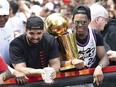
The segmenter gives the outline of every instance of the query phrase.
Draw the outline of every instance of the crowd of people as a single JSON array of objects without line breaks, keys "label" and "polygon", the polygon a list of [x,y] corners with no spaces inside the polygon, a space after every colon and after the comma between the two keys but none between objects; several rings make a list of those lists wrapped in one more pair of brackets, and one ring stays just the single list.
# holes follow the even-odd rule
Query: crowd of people
[{"label": "crowd of people", "polygon": [[[2,87],[5,80],[6,80],[13,77],[16,78],[18,84],[25,84],[28,80],[27,76],[41,76],[44,72],[43,68],[48,66],[53,67],[56,73],[60,71],[60,67],[64,66],[67,63],[71,65],[73,65],[78,69],[84,69],[85,65],[88,68],[95,68],[93,75],[93,82],[97,84],[98,85],[102,84],[104,77],[104,73],[103,75],[102,69],[108,66],[109,65],[115,65],[116,63],[116,53],[115,40],[116,34],[115,25],[116,19],[115,21],[116,11],[116,4],[115,0],[3,0],[0,4],[0,60],[0,87]],[[66,17],[69,23],[68,30],[70,30],[76,35],[76,39],[78,50],[79,58],[77,59],[73,59],[68,61],[66,60],[61,60],[60,49],[59,51],[58,43],[55,37],[47,32],[46,33],[45,25],[45,21],[48,16],[53,13],[60,13]],[[88,86],[90,87],[94,87],[92,83],[91,84],[71,86],[72,87],[84,87]]]}]

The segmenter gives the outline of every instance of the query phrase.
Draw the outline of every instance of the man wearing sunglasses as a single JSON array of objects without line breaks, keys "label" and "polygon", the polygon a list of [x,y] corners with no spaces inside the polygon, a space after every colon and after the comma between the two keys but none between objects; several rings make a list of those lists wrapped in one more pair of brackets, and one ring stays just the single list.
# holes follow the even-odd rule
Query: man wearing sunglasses
[{"label": "man wearing sunglasses", "polygon": [[[102,83],[104,76],[102,70],[105,67],[109,64],[109,59],[108,61],[106,53],[103,43],[103,39],[101,35],[96,30],[92,29],[89,29],[88,26],[89,22],[90,24],[91,18],[91,13],[89,7],[83,6],[78,6],[80,7],[75,7],[73,11],[73,16],[72,20],[74,24],[74,30],[73,30],[76,35],[76,39],[78,48],[79,59],[74,59],[70,61],[66,61],[65,63],[70,62],[70,64],[75,65],[77,69],[83,69],[84,67],[85,66],[89,68],[94,67],[95,69],[93,75],[93,82],[97,84],[98,85],[100,85]],[[88,87],[93,87],[93,84],[89,84],[88,83]],[[97,58],[96,59],[96,54],[99,57]],[[86,87],[87,85],[83,85],[83,87]],[[99,62],[96,60],[100,60]],[[76,87],[78,87],[77,85]]]}]

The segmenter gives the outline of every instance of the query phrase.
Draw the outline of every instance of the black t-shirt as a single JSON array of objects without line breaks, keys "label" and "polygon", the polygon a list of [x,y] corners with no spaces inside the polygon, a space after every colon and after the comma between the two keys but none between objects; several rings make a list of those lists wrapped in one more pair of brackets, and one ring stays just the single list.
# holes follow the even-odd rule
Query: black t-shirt
[{"label": "black t-shirt", "polygon": [[59,57],[59,50],[57,45],[58,45],[57,41],[56,40],[53,36],[48,34],[49,33],[45,33],[43,36],[42,40],[41,41],[40,40],[38,44],[34,46],[30,46],[27,42],[26,37],[26,35],[24,34],[14,39],[10,44],[10,52],[11,62],[14,64],[25,62],[27,67],[36,68],[36,69],[40,68],[44,68],[44,67],[48,66],[48,64],[49,60],[54,58]]},{"label": "black t-shirt", "polygon": [[[110,46],[111,50],[116,51],[116,19],[110,19],[104,29],[105,30],[101,32],[104,38],[104,39],[109,46]],[[110,65],[116,65],[116,61],[111,61],[110,59]]]},{"label": "black t-shirt", "polygon": [[111,48],[111,50],[112,50],[116,51],[116,19],[111,19],[107,22],[109,23],[105,26],[104,31],[101,32],[104,38],[104,39],[106,42]]}]

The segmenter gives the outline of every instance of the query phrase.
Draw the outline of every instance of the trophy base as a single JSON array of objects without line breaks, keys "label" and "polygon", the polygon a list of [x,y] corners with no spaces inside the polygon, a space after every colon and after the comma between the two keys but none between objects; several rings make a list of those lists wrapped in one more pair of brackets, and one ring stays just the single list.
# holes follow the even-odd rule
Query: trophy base
[{"label": "trophy base", "polygon": [[62,67],[61,66],[60,71],[70,70],[75,68],[75,66],[67,66],[66,67]]}]

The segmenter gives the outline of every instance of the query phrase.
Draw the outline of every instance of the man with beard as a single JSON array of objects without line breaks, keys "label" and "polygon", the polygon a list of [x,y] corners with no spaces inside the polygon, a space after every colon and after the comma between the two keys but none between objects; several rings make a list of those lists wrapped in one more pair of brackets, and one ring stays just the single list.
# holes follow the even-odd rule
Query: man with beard
[{"label": "man with beard", "polygon": [[28,76],[39,76],[44,73],[44,72],[43,68],[49,66],[54,68],[56,72],[59,71],[60,66],[59,51],[56,40],[53,36],[48,34],[49,33],[44,33],[44,24],[43,20],[39,17],[34,16],[27,19],[26,29],[26,33],[14,39],[10,44],[10,55],[12,63],[16,70],[17,70],[23,73]]}]

